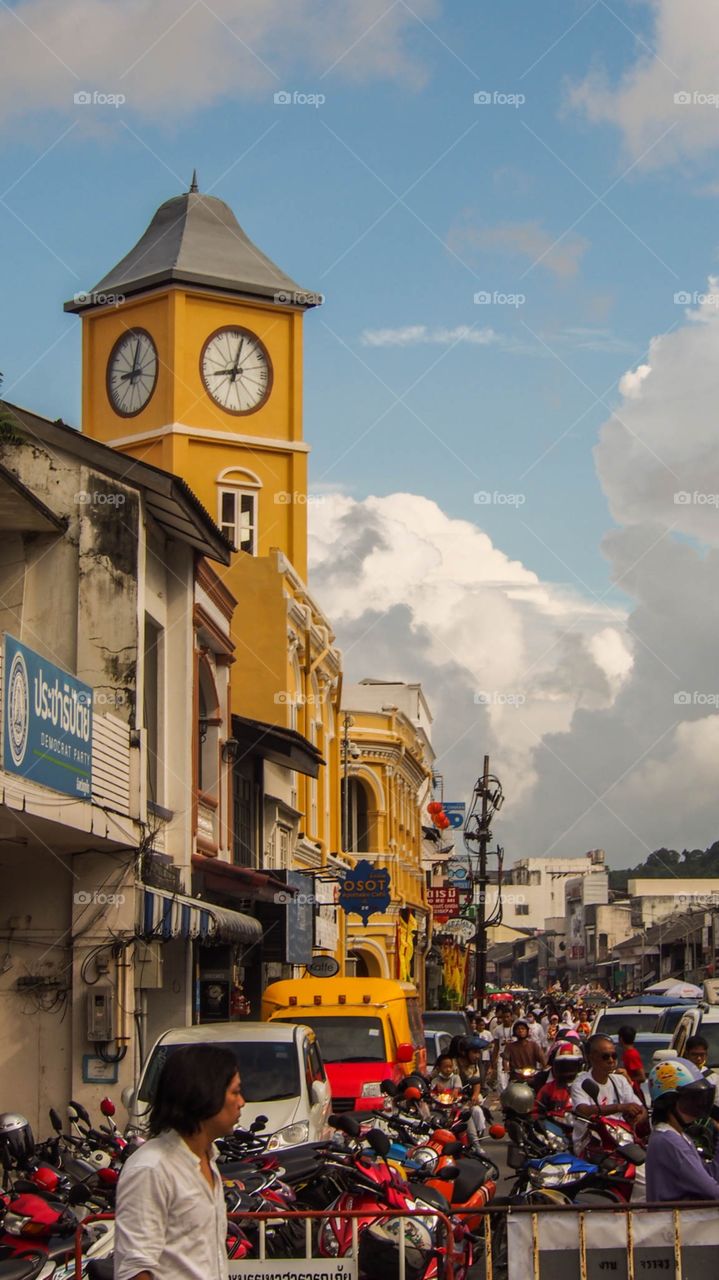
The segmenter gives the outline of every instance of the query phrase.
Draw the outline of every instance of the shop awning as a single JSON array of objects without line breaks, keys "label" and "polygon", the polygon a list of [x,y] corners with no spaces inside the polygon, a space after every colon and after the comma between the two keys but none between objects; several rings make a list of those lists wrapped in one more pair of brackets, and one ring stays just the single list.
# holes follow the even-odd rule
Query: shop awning
[{"label": "shop awning", "polygon": [[232,732],[243,754],[256,750],[266,759],[276,764],[316,779],[321,765],[325,763],[319,750],[298,732],[279,725],[275,725],[240,716],[232,715]]},{"label": "shop awning", "polygon": [[251,943],[259,941],[262,935],[262,928],[258,920],[245,914],[183,895],[144,888],[140,896],[141,902],[138,930],[143,937],[167,940],[174,938],[197,939],[208,942]]}]

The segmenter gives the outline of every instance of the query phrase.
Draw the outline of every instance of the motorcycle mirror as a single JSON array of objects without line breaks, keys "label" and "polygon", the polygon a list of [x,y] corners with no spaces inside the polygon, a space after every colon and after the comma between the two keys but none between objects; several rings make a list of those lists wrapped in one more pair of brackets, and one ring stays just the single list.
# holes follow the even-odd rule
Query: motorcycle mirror
[{"label": "motorcycle mirror", "polygon": [[409,1086],[404,1092],[405,1099],[413,1101],[421,1100],[422,1095],[420,1090],[415,1086]]},{"label": "motorcycle mirror", "polygon": [[70,1113],[70,1108],[74,1108],[77,1117],[70,1117],[72,1118],[79,1117],[88,1127],[91,1123],[89,1115],[83,1105],[71,1099],[68,1108],[68,1116]]},{"label": "motorcycle mirror", "polygon": [[380,1082],[380,1091],[386,1096],[392,1098],[396,1096],[398,1092],[397,1086],[391,1079],[385,1079]]},{"label": "motorcycle mirror", "polygon": [[386,1157],[392,1144],[391,1140],[387,1134],[380,1130],[372,1129],[367,1135],[366,1140],[376,1154],[382,1157]]},{"label": "motorcycle mirror", "polygon": [[113,1117],[116,1113],[116,1109],[113,1101],[110,1097],[106,1097],[101,1100],[100,1108],[103,1115],[108,1118]]},{"label": "motorcycle mirror", "polygon": [[268,1121],[268,1117],[263,1115],[258,1115],[250,1126],[250,1132],[254,1133],[265,1127]]},{"label": "motorcycle mirror", "polygon": [[341,1131],[352,1137],[357,1137],[360,1133],[360,1126],[357,1120],[351,1116],[344,1114],[331,1114],[328,1122],[332,1127]]},{"label": "motorcycle mirror", "polygon": [[58,1134],[62,1134],[62,1122],[57,1112],[52,1108],[50,1108],[49,1113],[50,1122],[54,1131]]},{"label": "motorcycle mirror", "polygon": [[489,1126],[488,1132],[490,1137],[496,1140],[500,1140],[507,1136],[507,1131],[503,1125],[498,1123],[495,1123]]},{"label": "motorcycle mirror", "polygon": [[595,1102],[597,1102],[599,1095],[599,1087],[595,1081],[589,1077],[582,1082],[582,1090]]}]

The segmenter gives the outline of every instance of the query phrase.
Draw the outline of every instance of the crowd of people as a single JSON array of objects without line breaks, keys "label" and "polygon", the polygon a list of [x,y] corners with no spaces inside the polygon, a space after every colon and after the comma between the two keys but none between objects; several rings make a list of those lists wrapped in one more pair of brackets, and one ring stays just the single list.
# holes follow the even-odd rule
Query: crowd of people
[{"label": "crowd of people", "polygon": [[574,1154],[585,1155],[589,1119],[615,1116],[630,1128],[637,1142],[646,1147],[646,1191],[649,1202],[719,1200],[719,1078],[707,1066],[708,1044],[699,1034],[688,1039],[683,1056],[659,1062],[646,1074],[640,1053],[635,1046],[635,1029],[629,1024],[619,1027],[616,1040],[605,1034],[591,1034],[595,1011],[588,1005],[559,1005],[547,998],[540,1004],[526,1007],[516,1000],[499,1001],[492,1009],[466,1010],[470,1034],[453,1038],[447,1053],[439,1057],[431,1076],[432,1088],[461,1088],[473,1082],[471,1137],[480,1140],[494,1105],[506,1105],[512,1087],[530,1084],[535,1091],[534,1115],[570,1124]]}]

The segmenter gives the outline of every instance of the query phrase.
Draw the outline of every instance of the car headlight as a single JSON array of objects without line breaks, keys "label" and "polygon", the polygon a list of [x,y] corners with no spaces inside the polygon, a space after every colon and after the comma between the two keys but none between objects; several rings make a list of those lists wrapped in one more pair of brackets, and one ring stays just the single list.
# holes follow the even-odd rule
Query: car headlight
[{"label": "car headlight", "polygon": [[360,1097],[382,1097],[381,1082],[379,1081],[371,1081],[363,1084],[361,1090]]},{"label": "car headlight", "polygon": [[301,1144],[309,1141],[309,1121],[301,1121],[284,1127],[278,1130],[271,1136],[267,1145],[268,1152],[280,1148]]}]

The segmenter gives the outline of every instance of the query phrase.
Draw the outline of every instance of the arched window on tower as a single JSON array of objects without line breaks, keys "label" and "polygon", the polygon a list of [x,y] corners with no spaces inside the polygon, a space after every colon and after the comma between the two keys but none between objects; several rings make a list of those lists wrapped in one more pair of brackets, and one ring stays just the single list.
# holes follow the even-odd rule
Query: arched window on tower
[{"label": "arched window on tower", "polygon": [[259,492],[262,486],[258,476],[249,470],[235,467],[223,470],[218,477],[218,523],[222,531],[239,551],[252,555],[258,555]]}]

